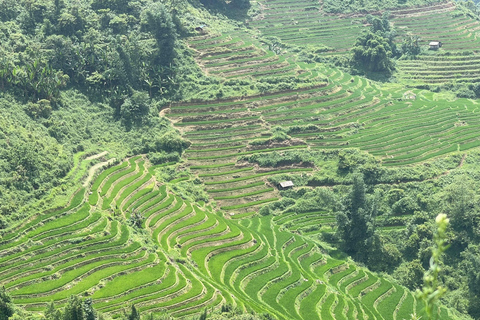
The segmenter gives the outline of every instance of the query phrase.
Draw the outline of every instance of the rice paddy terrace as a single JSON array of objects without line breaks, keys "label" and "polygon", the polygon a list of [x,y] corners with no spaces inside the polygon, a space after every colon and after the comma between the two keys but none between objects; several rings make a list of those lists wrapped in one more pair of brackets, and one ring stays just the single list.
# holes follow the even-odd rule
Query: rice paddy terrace
[{"label": "rice paddy terrace", "polygon": [[[480,25],[478,21],[464,15],[460,10],[456,10],[454,2],[444,1],[421,7],[406,8],[390,10],[390,18],[397,32],[397,38],[399,42],[407,34],[417,35],[420,39],[419,44],[426,50],[430,41],[441,41],[444,47],[438,52],[430,52],[421,54],[417,59],[398,61],[397,66],[399,72],[398,79],[408,84],[438,84],[455,81],[460,82],[477,82],[480,78],[479,60],[477,53],[480,43],[479,35]],[[259,30],[265,35],[277,37],[286,43],[302,46],[325,46],[329,48],[324,54],[325,56],[346,54],[354,44],[356,39],[364,29],[368,27],[364,14],[329,14],[322,11],[321,4],[306,0],[295,1],[289,0],[269,0],[260,2],[261,13],[252,20],[249,25]],[[382,12],[371,12],[376,16]]]},{"label": "rice paddy terrace", "polygon": [[[141,156],[136,156],[102,171],[92,183],[76,192],[65,207],[38,213],[4,234],[0,246],[0,282],[11,294],[15,302],[31,310],[44,310],[50,300],[61,306],[72,293],[92,297],[96,309],[113,315],[119,314],[124,307],[134,303],[140,311],[158,313],[166,311],[179,318],[202,312],[205,307],[217,307],[226,303],[272,313],[282,319],[408,319],[413,312],[421,313],[421,305],[409,291],[347,261],[332,258],[319,246],[305,238],[281,229],[291,217],[256,217],[245,219],[227,219],[203,204],[191,203],[172,193],[167,186],[156,182],[155,171],[162,170],[162,166],[152,166]],[[82,177],[83,169],[91,160],[78,161],[73,176]],[[143,217],[140,221],[141,228],[134,228],[126,221],[139,214]],[[441,319],[451,319],[448,309],[441,309]]]},{"label": "rice paddy terrace", "polygon": [[[450,101],[436,100],[436,95],[426,91],[409,92],[400,88],[386,91],[363,78],[353,76],[326,67],[323,71],[329,82],[309,88],[230,100],[172,105],[168,115],[175,122],[175,126],[184,132],[185,137],[192,141],[192,146],[186,153],[187,162],[204,183],[210,195],[221,204],[222,209],[245,213],[257,211],[259,205],[275,200],[279,197],[275,187],[267,182],[268,176],[286,173],[304,175],[317,169],[300,165],[272,168],[263,168],[236,160],[240,156],[276,151],[282,153],[301,149],[320,150],[350,148],[358,148],[374,155],[386,166],[395,166],[419,163],[441,155],[457,151],[464,151],[480,145],[477,133],[480,125],[477,102],[465,99]],[[264,144],[256,144],[255,140],[268,140],[274,126],[281,126],[292,138],[281,142],[269,141]]]},{"label": "rice paddy terrace", "polygon": [[[259,2],[261,10],[260,14],[253,18],[248,25],[259,30],[264,34],[270,36],[275,36],[287,43],[297,45],[326,46],[330,48],[328,55],[346,53],[354,44],[356,39],[364,29],[368,27],[365,14],[331,14],[323,11],[320,4],[309,0],[294,1],[290,0],[268,0]],[[408,32],[419,35],[421,39],[421,44],[426,45],[430,41],[438,39],[438,37],[445,38],[445,42],[450,41],[450,50],[457,50],[465,45],[469,47],[475,44],[477,38],[462,28],[476,27],[475,20],[467,19],[455,11],[455,5],[449,1],[431,4],[427,6],[396,9],[389,10],[391,20],[401,35]],[[370,12],[374,15],[379,15],[383,12]]]},{"label": "rice paddy terrace", "polygon": [[[44,310],[50,300],[62,306],[72,293],[92,297],[96,310],[116,316],[128,304],[134,304],[142,312],[168,312],[176,317],[185,318],[202,312],[205,307],[218,308],[224,304],[271,313],[282,319],[409,319],[413,313],[421,314],[422,305],[408,290],[348,261],[330,256],[328,252],[307,236],[332,231],[334,215],[323,211],[303,213],[288,212],[278,216],[260,217],[257,213],[262,206],[280,199],[280,194],[272,180],[287,175],[313,175],[319,168],[301,163],[270,167],[261,167],[238,158],[271,152],[286,153],[298,150],[335,150],[357,148],[372,154],[386,166],[401,166],[421,163],[439,156],[480,146],[478,103],[465,99],[450,101],[440,100],[433,92],[418,90],[408,91],[400,86],[382,87],[376,83],[326,66],[301,62],[294,53],[280,52],[268,47],[249,33],[239,29],[223,33],[208,33],[187,39],[188,45],[196,51],[196,60],[206,73],[226,78],[248,77],[255,78],[283,75],[295,76],[316,81],[298,89],[272,92],[251,96],[241,93],[235,98],[196,102],[181,102],[170,105],[165,114],[192,144],[184,155],[185,163],[204,186],[216,206],[189,202],[171,190],[176,181],[164,185],[156,179],[156,173],[165,167],[152,165],[140,154],[98,173],[92,181],[84,182],[88,167],[95,158],[78,158],[70,175],[81,187],[65,206],[37,213],[3,234],[0,240],[0,281],[16,302],[30,310]],[[281,21],[293,4],[274,0],[264,3],[265,17],[253,22],[263,32],[293,43],[310,42],[320,36],[322,28],[298,33],[299,22],[312,25],[309,15],[320,14],[315,9],[290,11],[290,18],[295,20],[296,33],[275,34]],[[354,38],[363,27],[360,18],[352,16],[335,27],[335,17],[322,15],[330,29]],[[348,47],[327,34],[323,43],[332,48],[331,54],[342,54]],[[453,10],[449,1],[427,7],[439,14],[448,15]],[[415,27],[406,20],[426,11],[413,8],[402,13],[406,29]],[[277,126],[289,134],[287,139],[273,140]],[[441,319],[455,318],[447,309],[441,309]],[[296,6],[307,4],[297,0]],[[111,160],[104,158],[106,166]]]},{"label": "rice paddy terrace", "polygon": [[[319,64],[308,64],[300,61],[294,52],[278,52],[270,50],[253,34],[237,29],[223,34],[213,32],[189,38],[188,43],[196,52],[198,62],[205,72],[225,77],[248,77],[259,78],[278,75],[296,75],[305,79],[316,80],[317,84],[297,90],[270,93],[254,96],[239,93],[239,97],[226,100],[180,103],[171,105],[166,114],[192,143],[185,157],[190,167],[204,183],[207,191],[223,210],[247,216],[256,212],[263,205],[279,199],[279,193],[270,178],[284,174],[309,175],[318,169],[303,164],[268,168],[238,161],[238,157],[274,151],[284,153],[294,150],[332,150],[346,148],[359,148],[377,157],[386,166],[417,164],[448,153],[467,150],[480,145],[477,133],[479,124],[477,103],[470,100],[443,101],[431,92],[418,90],[408,91],[400,86],[384,89],[375,83]],[[326,15],[310,1],[270,0],[259,3],[263,12],[249,23],[265,35],[274,36],[293,44],[318,43],[332,48],[331,54],[339,54],[351,47],[347,40],[356,38],[364,26],[365,15]],[[463,45],[475,46],[476,38],[465,32],[466,28],[475,28],[478,23],[458,14],[453,3],[446,1],[427,6],[392,10],[393,21],[402,34],[409,32],[425,36],[440,33],[451,41],[446,46],[453,49]],[[285,141],[268,141],[277,125],[287,131],[291,138]],[[409,63],[422,63],[422,56],[417,60],[402,62],[405,66]],[[317,28],[318,18],[321,26]]]},{"label": "rice paddy terrace", "polygon": [[298,67],[295,56],[290,54],[284,55],[280,55],[271,50],[276,50],[268,46],[255,39],[254,35],[243,30],[240,29],[221,34],[211,30],[206,34],[195,37],[188,40],[188,44],[196,53],[196,60],[207,74],[218,76],[229,79],[250,76],[248,77],[257,78],[279,74],[304,77],[311,77],[316,75]]}]

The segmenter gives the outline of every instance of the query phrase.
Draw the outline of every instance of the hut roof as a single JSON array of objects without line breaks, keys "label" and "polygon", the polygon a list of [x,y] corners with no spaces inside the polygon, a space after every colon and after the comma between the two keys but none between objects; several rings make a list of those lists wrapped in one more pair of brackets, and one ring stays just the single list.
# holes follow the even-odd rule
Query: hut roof
[{"label": "hut roof", "polygon": [[291,187],[295,186],[294,185],[292,181],[284,181],[279,183],[282,188]]}]

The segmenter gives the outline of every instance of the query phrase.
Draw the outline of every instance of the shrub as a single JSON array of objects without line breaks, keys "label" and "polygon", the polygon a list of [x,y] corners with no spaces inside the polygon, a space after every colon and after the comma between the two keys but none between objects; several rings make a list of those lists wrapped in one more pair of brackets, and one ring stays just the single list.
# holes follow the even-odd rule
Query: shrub
[{"label": "shrub", "polygon": [[171,162],[177,162],[180,160],[180,156],[178,152],[169,152],[161,151],[159,152],[152,152],[148,153],[148,158],[151,163],[155,165],[160,164]]}]

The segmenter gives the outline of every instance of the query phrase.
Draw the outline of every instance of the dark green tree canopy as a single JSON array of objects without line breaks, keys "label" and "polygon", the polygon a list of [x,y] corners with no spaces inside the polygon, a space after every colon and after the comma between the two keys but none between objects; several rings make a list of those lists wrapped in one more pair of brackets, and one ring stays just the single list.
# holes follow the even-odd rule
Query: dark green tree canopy
[{"label": "dark green tree canopy", "polygon": [[361,70],[373,72],[391,72],[394,68],[394,63],[391,59],[393,55],[392,48],[387,38],[384,37],[377,33],[370,31],[366,31],[358,38],[352,50],[353,54],[352,61],[353,66]]},{"label": "dark green tree canopy", "polygon": [[12,303],[10,295],[5,291],[5,287],[2,286],[0,289],[0,320],[6,320],[13,315],[14,311],[13,303]]}]

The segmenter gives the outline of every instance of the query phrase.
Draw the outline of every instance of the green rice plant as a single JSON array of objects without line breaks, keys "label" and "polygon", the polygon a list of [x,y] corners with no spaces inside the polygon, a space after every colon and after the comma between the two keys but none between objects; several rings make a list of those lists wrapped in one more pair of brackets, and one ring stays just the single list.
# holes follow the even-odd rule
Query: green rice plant
[{"label": "green rice plant", "polygon": [[164,248],[168,248],[167,243],[167,238],[169,233],[172,226],[176,224],[176,221],[181,221],[183,217],[188,217],[188,215],[194,212],[193,208],[190,204],[186,204],[184,211],[178,212],[179,210],[175,211],[174,214],[164,215],[170,217],[164,220],[155,230],[152,235],[153,239],[157,240],[160,245]]},{"label": "green rice plant", "polygon": [[262,181],[257,181],[259,182],[256,182],[241,186],[229,188],[219,189],[210,189],[206,190],[210,193],[227,192],[233,191],[250,188],[258,186],[263,186],[266,184]]},{"label": "green rice plant", "polygon": [[[66,272],[58,279],[46,281],[23,287],[15,290],[14,297],[32,294],[33,293],[44,293],[55,289],[61,287],[71,281],[96,267],[109,265],[107,263],[119,263],[124,259],[120,258],[122,253],[131,253],[140,248],[139,244],[135,244],[124,249],[115,251],[115,255],[110,258],[90,263]],[[46,275],[55,273],[68,266],[72,266],[80,261],[70,261],[65,263],[50,271],[37,274],[33,274],[16,281],[9,283],[8,286],[12,286],[31,279],[36,279]],[[144,252],[139,252],[133,258],[138,258],[143,256]]]},{"label": "green rice plant", "polygon": [[[219,243],[218,248],[225,247],[229,247],[231,240],[241,235],[241,231],[237,228],[232,228],[228,233],[221,235],[217,235],[203,239],[198,239],[192,242],[187,246],[181,248],[183,252],[191,251],[192,260],[198,265],[199,269],[208,274],[205,264],[205,256],[211,251],[216,249],[214,244]],[[210,243],[211,245],[206,245]],[[194,248],[199,247],[201,248]]]},{"label": "green rice plant", "polygon": [[[216,278],[221,282],[220,276],[225,265],[231,259],[238,256],[243,255],[251,251],[251,248],[245,249],[233,249],[236,247],[250,243],[253,241],[253,237],[251,234],[247,234],[246,235],[244,231],[244,238],[240,240],[233,242],[226,243],[212,248],[203,248],[197,251],[198,253],[194,252],[200,256],[206,257],[213,251],[220,252],[212,257],[205,263],[208,269],[208,273],[214,278]],[[193,258],[193,252],[192,255]]]},{"label": "green rice plant", "polygon": [[200,174],[197,176],[202,177],[211,177],[220,176],[224,175],[237,173],[242,172],[249,171],[253,170],[253,167],[244,167],[246,168],[242,168],[224,172],[211,173],[205,174]]},{"label": "green rice plant", "polygon": [[348,291],[349,294],[353,297],[358,297],[363,290],[368,287],[374,284],[378,279],[377,277],[373,276],[374,275],[366,271],[366,275],[369,277],[364,281],[359,283]]},{"label": "green rice plant", "polygon": [[301,301],[300,308],[300,316],[304,319],[320,320],[317,309],[317,305],[322,298],[325,294],[326,290],[326,285],[319,284],[312,293],[308,295],[303,299]]},{"label": "green rice plant", "polygon": [[112,280],[109,285],[104,287],[97,291],[92,295],[92,299],[100,299],[120,295],[123,293],[135,288],[157,280],[165,274],[167,265],[160,263],[152,267],[144,269],[135,273],[123,275]]},{"label": "green rice plant", "polygon": [[196,215],[181,223],[177,223],[172,226],[164,236],[161,240],[165,239],[165,242],[162,243],[163,248],[171,248],[175,247],[178,234],[181,234],[181,231],[189,231],[193,227],[204,222],[206,217],[206,213],[202,210],[196,206],[192,207]]},{"label": "green rice plant", "polygon": [[127,303],[137,304],[145,301],[154,300],[179,291],[185,287],[187,283],[185,277],[180,277],[173,266],[167,266],[167,270],[165,272],[168,276],[163,279],[159,284],[150,285],[126,294],[117,296],[114,300],[110,301],[95,302],[94,306],[97,310],[101,310],[103,312],[116,311]]},{"label": "green rice plant", "polygon": [[347,293],[346,290],[347,287],[351,284],[357,281],[358,281],[366,276],[364,271],[360,269],[359,271],[358,269],[358,274],[355,276],[350,278],[343,282],[342,283],[338,288],[341,292]]},{"label": "green rice plant", "polygon": [[[191,276],[187,278],[190,279],[191,285],[191,289],[185,293],[168,300],[164,302],[149,304],[148,307],[140,308],[139,307],[139,311],[143,311],[155,309],[164,309],[169,306],[176,304],[182,304],[185,308],[185,302],[183,305],[182,302],[188,301],[188,299],[198,296],[201,296],[203,291],[203,284],[195,277]],[[184,267],[180,264],[179,266],[186,275],[187,276],[192,274]]]},{"label": "green rice plant", "polygon": [[17,225],[8,230],[6,234],[4,234],[1,245],[3,250],[13,247],[28,240],[24,238],[15,243],[11,243],[15,238],[19,238],[19,235],[23,235],[25,234],[34,227],[38,225],[41,221],[50,219],[56,216],[60,216],[69,211],[79,206],[83,201],[85,193],[85,188],[81,188],[74,194],[68,206],[64,208],[61,208],[50,210],[43,212],[32,219],[23,224]]},{"label": "green rice plant", "polygon": [[[222,252],[222,259],[224,262],[223,266],[221,266],[221,271],[217,272],[209,267],[210,272],[213,277],[217,277],[217,280],[221,283],[227,284],[231,287],[233,287],[233,283],[236,279],[237,272],[243,268],[246,268],[248,264],[261,258],[265,256],[266,252],[262,246],[262,244],[256,240],[251,240],[255,243],[248,248],[241,250],[233,250],[226,252]],[[216,259],[216,256],[212,256],[211,260]]]},{"label": "green rice plant", "polygon": [[208,165],[200,165],[190,166],[190,169],[199,169],[197,170],[204,169],[213,169],[225,167],[235,166],[235,163],[233,162],[231,163],[227,163]]},{"label": "green rice plant", "polygon": [[[65,253],[64,249],[71,244],[72,234],[53,238],[48,241],[44,240],[40,243],[21,252],[10,255],[6,259],[2,259],[2,267],[0,267],[0,274],[3,279],[24,272],[31,270],[39,269],[52,263],[60,256],[58,255]],[[86,230],[82,233],[74,234],[77,239],[81,239],[83,245],[88,242],[90,245],[95,244],[95,241],[100,241],[97,239],[89,241],[84,238],[101,232],[105,229],[106,223],[106,219],[101,219],[101,222],[97,224],[92,230]],[[77,250],[81,250],[81,246],[77,246]],[[50,258],[55,256],[55,259]]]},{"label": "green rice plant", "polygon": [[380,313],[377,311],[374,305],[376,300],[381,296],[387,292],[392,288],[392,284],[388,282],[383,279],[380,279],[380,286],[374,290],[367,293],[362,297],[362,302],[364,303],[365,307],[369,309],[374,315],[378,317],[380,316],[381,317]]},{"label": "green rice plant", "polygon": [[136,210],[136,209],[145,211],[146,210],[157,204],[166,198],[167,194],[166,189],[166,185],[162,185],[159,189],[154,191],[147,196],[136,202],[131,208],[132,210]]},{"label": "green rice plant", "polygon": [[[130,196],[138,189],[152,179],[152,175],[148,172],[144,177],[136,182],[133,183],[127,187],[123,191],[119,197],[115,200],[117,205],[118,204],[122,204],[125,199]],[[146,189],[141,189],[144,190]]]},{"label": "green rice plant", "polygon": [[336,295],[332,293],[330,293],[326,298],[320,310],[320,317],[322,320],[333,319],[331,320],[336,319],[332,316],[331,309],[331,308],[336,299]]},{"label": "green rice plant", "polygon": [[68,215],[52,220],[48,223],[44,225],[39,227],[32,231],[28,233],[28,238],[33,238],[45,232],[53,230],[54,228],[56,232],[59,228],[71,226],[72,224],[83,220],[89,216],[89,206],[85,203],[78,214],[72,215]]},{"label": "green rice plant", "polygon": [[[170,206],[175,200],[175,196],[169,194],[167,199],[163,201],[158,198],[155,198],[154,202],[150,203],[153,205],[144,208],[142,207],[140,211],[143,212],[143,217],[146,219],[157,212],[166,208]],[[164,199],[168,195],[166,194],[161,198]]]},{"label": "green rice plant", "polygon": [[89,202],[91,205],[95,205],[97,203],[98,199],[98,189],[107,177],[126,168],[127,167],[129,163],[125,161],[118,165],[107,169],[103,171],[99,175],[94,181],[90,189],[91,193],[89,197]]},{"label": "green rice plant", "polygon": [[203,223],[192,228],[185,232],[178,235],[176,239],[176,243],[181,246],[186,242],[198,237],[202,235],[202,232],[207,233],[212,228],[217,228],[215,231],[217,232],[225,230],[224,226],[218,226],[217,219],[208,215],[208,219]]},{"label": "green rice plant", "polygon": [[[125,272],[131,269],[151,263],[154,261],[155,257],[152,253],[147,258],[137,262],[132,261],[132,263],[125,265],[126,264],[121,264],[104,267],[104,266],[99,270],[88,276],[76,285],[68,290],[62,291],[46,297],[39,298],[15,299],[21,303],[40,302],[47,302],[53,300],[64,299],[68,297],[72,294],[78,294],[87,290],[97,284],[103,279],[116,273]],[[134,258],[139,258],[143,255],[143,253]],[[109,263],[108,260],[103,263],[104,265]],[[71,275],[64,274],[64,277],[67,277]]]},{"label": "green rice plant", "polygon": [[83,214],[84,219],[79,221],[73,222],[64,227],[56,227],[46,232],[41,233],[33,238],[36,241],[42,240],[46,238],[58,237],[60,235],[70,234],[71,236],[76,231],[86,228],[92,224],[98,221],[101,217],[101,213],[95,213],[91,215],[88,214],[88,208],[83,208],[75,213],[76,218],[82,217]]},{"label": "green rice plant", "polygon": [[104,210],[108,209],[115,198],[118,194],[121,189],[127,186],[135,181],[142,176],[145,169],[144,165],[145,161],[141,161],[138,165],[139,169],[139,172],[134,174],[135,175],[128,176],[123,179],[117,181],[112,185],[113,187],[109,196],[109,197],[103,199],[102,208]]},{"label": "green rice plant", "polygon": [[338,283],[340,280],[354,272],[356,270],[355,266],[351,265],[349,265],[348,268],[340,272],[336,273],[329,277],[328,282],[333,286],[338,288]]},{"label": "green rice plant", "polygon": [[283,173],[302,172],[306,172],[313,171],[313,169],[309,168],[295,168],[297,169],[276,170],[267,172],[259,173],[252,175],[243,177],[235,178],[228,180],[215,181],[205,182],[205,185],[209,185],[224,184],[230,183],[247,180],[260,177],[279,174]]},{"label": "green rice plant", "polygon": [[163,217],[168,215],[178,210],[182,207],[184,203],[181,197],[175,196],[174,198],[175,202],[175,206],[170,207],[166,210],[165,211],[161,210],[163,208],[158,207],[153,218],[151,219],[149,225],[146,227],[151,227],[155,226],[158,221]]},{"label": "green rice plant", "polygon": [[274,191],[274,188],[268,188],[260,190],[242,194],[238,194],[230,196],[214,197],[214,200],[221,200],[236,199],[249,196],[261,194]]},{"label": "green rice plant", "polygon": [[100,196],[103,197],[105,196],[113,183],[114,183],[122,177],[131,173],[135,171],[136,167],[136,165],[135,161],[140,158],[139,155],[138,157],[134,157],[128,160],[127,166],[124,170],[118,171],[110,175],[103,185],[100,192]]},{"label": "green rice plant", "polygon": [[337,295],[338,302],[337,303],[337,304],[333,310],[333,314],[335,319],[338,320],[347,320],[344,314],[344,310],[346,305],[346,302],[343,296],[341,295]]},{"label": "green rice plant", "polygon": [[154,191],[153,187],[148,187],[139,190],[132,196],[129,199],[122,208],[123,211],[127,211],[133,204],[138,202],[139,203],[144,200],[148,202],[148,197],[151,196]]},{"label": "green rice plant", "polygon": [[399,286],[394,284],[395,291],[387,297],[380,302],[377,307],[379,313],[387,320],[394,319],[394,312],[391,311],[396,309],[402,297],[405,292],[405,289]]},{"label": "green rice plant", "polygon": [[264,199],[250,202],[237,205],[226,206],[222,206],[221,209],[226,210],[231,210],[248,207],[257,205],[264,204],[270,202],[276,201],[279,199],[277,198],[272,198],[268,199]]}]

